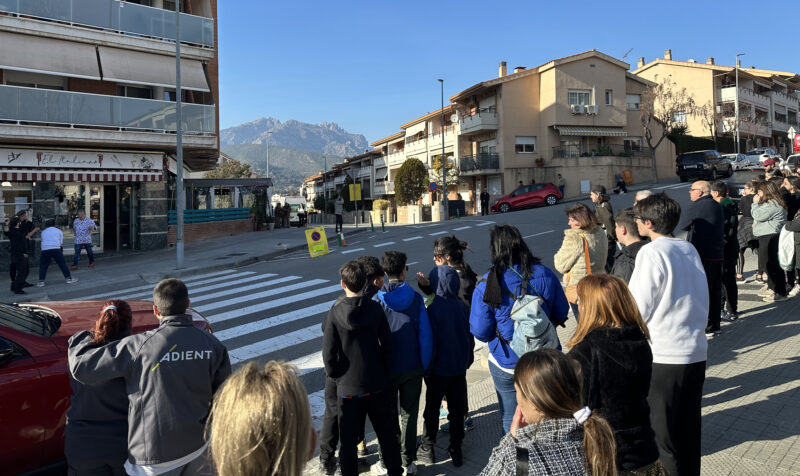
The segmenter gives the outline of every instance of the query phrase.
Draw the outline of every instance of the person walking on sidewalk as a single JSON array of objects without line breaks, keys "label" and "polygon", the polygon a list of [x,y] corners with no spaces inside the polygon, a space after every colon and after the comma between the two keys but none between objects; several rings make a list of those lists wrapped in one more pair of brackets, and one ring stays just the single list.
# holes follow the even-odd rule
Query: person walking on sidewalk
[{"label": "person walking on sidewalk", "polygon": [[11,263],[15,268],[15,274],[14,279],[11,284],[11,291],[17,294],[26,294],[24,289],[29,270],[29,258],[26,234],[20,229],[20,221],[18,217],[10,219],[6,217],[3,225],[4,229],[4,233],[9,240],[9,248]]},{"label": "person walking on sidewalk", "polygon": [[341,443],[339,455],[341,476],[358,476],[357,443],[367,415],[375,429],[384,463],[390,476],[401,476],[403,472],[398,441],[396,435],[396,422],[392,420],[396,394],[389,389],[386,376],[392,354],[393,341],[388,323],[380,304],[363,296],[363,291],[367,283],[367,277],[363,266],[355,260],[344,264],[339,272],[345,296],[338,299],[327,314],[322,346],[322,356],[326,375],[335,380],[338,400],[338,420]]},{"label": "person walking on sidewalk", "polygon": [[429,376],[425,378],[426,387],[424,416],[424,428],[422,442],[418,452],[419,460],[427,464],[432,464],[436,462],[434,447],[439,426],[439,413],[443,398],[447,397],[448,407],[448,419],[450,423],[450,438],[448,452],[455,467],[464,465],[461,447],[464,436],[464,420],[468,407],[466,372],[473,361],[474,340],[469,330],[469,312],[467,307],[459,298],[460,280],[455,269],[445,264],[435,267],[436,273],[431,275],[430,286],[435,289],[435,297],[427,309],[434,337],[436,351]]},{"label": "person walking on sidewalk", "polygon": [[708,320],[709,296],[703,264],[695,247],[688,241],[671,236],[682,216],[679,203],[662,192],[640,200],[634,208],[639,234],[650,239],[650,243],[642,247],[637,256],[634,270],[629,286],[642,318],[648,329],[653,360],[648,399],[651,423],[655,434],[661,461],[670,476],[699,476],[701,464],[701,407],[706,366],[708,341],[704,333]]},{"label": "person walking on sidewalk", "polygon": [[687,239],[696,249],[702,261],[706,277],[709,297],[708,320],[705,330],[707,337],[712,337],[720,332],[722,292],[721,280],[724,256],[724,216],[722,206],[711,197],[711,187],[707,181],[696,181],[691,185],[689,192],[692,203],[681,214],[680,221],[676,229],[680,232],[687,232]]},{"label": "person walking on sidewalk", "polygon": [[78,279],[71,276],[63,255],[63,233],[56,227],[54,219],[48,219],[41,234],[41,246],[42,250],[40,258],[38,287],[44,287],[47,270],[52,259],[56,262],[68,284],[76,283]]},{"label": "person walking on sidewalk", "polygon": [[344,201],[341,195],[337,195],[337,197],[334,203],[335,223],[335,229],[336,233],[341,232],[343,227],[343,213]]},{"label": "person walking on sidewalk", "polygon": [[206,421],[211,407],[213,396],[231,372],[230,360],[225,346],[211,334],[194,326],[192,316],[186,312],[190,303],[186,286],[179,279],[165,279],[158,283],[153,292],[153,311],[160,327],[95,348],[90,331],[79,332],[70,339],[69,352],[69,370],[74,379],[85,385],[100,385],[119,378],[124,379],[128,391],[128,457],[124,467],[130,476],[157,475],[175,476],[182,475],[211,475],[215,473],[206,455],[208,442],[204,440]]},{"label": "person walking on sidewalk", "polygon": [[[407,475],[416,473],[417,437],[417,421],[423,376],[430,370],[434,345],[431,327],[422,296],[405,282],[408,269],[406,253],[398,251],[386,251],[382,257],[381,264],[389,280],[377,294],[387,318],[392,338],[392,355],[389,371],[390,394],[393,401],[399,396],[400,437],[403,463]],[[391,405],[396,413],[397,406]]]},{"label": "person walking on sidewalk", "polygon": [[488,192],[486,187],[484,187],[481,192],[479,197],[481,206],[481,215],[484,216],[488,215],[490,210],[489,206],[490,196]]},{"label": "person walking on sidewalk", "polygon": [[92,249],[92,231],[97,229],[95,221],[87,217],[84,210],[79,210],[78,215],[74,221],[73,228],[75,238],[73,264],[71,270],[77,270],[80,256],[82,249],[86,249],[90,268],[94,268],[94,257]]},{"label": "person walking on sidewalk", "polygon": [[[738,319],[738,288],[736,280],[736,269],[738,258],[739,247],[737,234],[738,230],[738,206],[729,198],[727,185],[720,180],[711,184],[711,196],[722,207],[724,220],[723,243],[723,264],[721,280],[724,295],[721,301],[721,319],[729,322]],[[723,308],[727,303],[727,309]]]}]

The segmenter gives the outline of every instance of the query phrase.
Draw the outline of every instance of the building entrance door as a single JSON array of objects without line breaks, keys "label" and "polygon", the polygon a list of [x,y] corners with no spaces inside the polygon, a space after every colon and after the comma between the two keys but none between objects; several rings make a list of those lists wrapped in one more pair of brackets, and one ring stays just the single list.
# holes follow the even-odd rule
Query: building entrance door
[{"label": "building entrance door", "polygon": [[102,197],[103,185],[89,185],[78,183],[64,183],[56,185],[57,191],[57,217],[64,217],[57,224],[62,230],[64,237],[64,255],[74,255],[74,233],[72,226],[79,210],[83,210],[88,218],[92,219],[95,223],[97,228],[92,233],[93,253],[102,253],[104,249],[103,236],[104,231]]}]

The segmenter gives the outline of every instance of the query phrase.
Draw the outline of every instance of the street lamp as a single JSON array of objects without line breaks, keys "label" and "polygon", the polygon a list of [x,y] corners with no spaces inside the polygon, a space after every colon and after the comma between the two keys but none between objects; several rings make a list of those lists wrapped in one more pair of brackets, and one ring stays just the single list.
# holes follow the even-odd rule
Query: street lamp
[{"label": "street lamp", "polygon": [[735,71],[735,138],[737,154],[740,153],[740,146],[739,123],[739,88],[738,77],[739,61],[739,57],[744,55],[744,53],[736,54]]},{"label": "street lamp", "polygon": [[442,152],[441,156],[442,162],[442,193],[443,197],[442,201],[443,211],[443,220],[447,220],[449,216],[447,190],[447,181],[446,176],[447,166],[445,154],[445,119],[443,93],[443,79],[439,79],[441,90],[441,123],[442,145]]},{"label": "street lamp", "polygon": [[327,187],[326,183],[327,165],[327,156],[323,155],[324,164],[323,177],[323,226],[327,221]]},{"label": "street lamp", "polygon": [[[269,180],[269,170],[270,156],[269,152],[270,138],[273,131],[267,131],[266,152],[266,162],[265,179]],[[267,202],[266,209],[267,216],[272,216],[272,212],[271,199],[269,191],[269,184],[267,187],[268,194],[267,192]]]},{"label": "street lamp", "polygon": [[184,219],[185,195],[183,178],[182,121],[182,108],[181,71],[180,58],[181,54],[180,45],[180,8],[181,2],[175,1],[175,20],[176,26],[175,39],[176,45],[175,49],[176,71],[176,155],[177,163],[176,184],[177,188],[176,211],[176,268],[179,269],[183,268],[184,258]]}]

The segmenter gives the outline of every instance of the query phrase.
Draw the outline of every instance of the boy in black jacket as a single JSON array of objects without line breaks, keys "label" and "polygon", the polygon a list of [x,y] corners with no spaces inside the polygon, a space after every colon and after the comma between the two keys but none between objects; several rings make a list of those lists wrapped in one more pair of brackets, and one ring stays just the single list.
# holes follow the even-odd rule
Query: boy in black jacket
[{"label": "boy in black jacket", "polygon": [[341,285],[346,295],[338,299],[327,315],[323,338],[322,356],[327,377],[335,379],[338,404],[340,443],[339,459],[342,476],[357,476],[357,445],[365,415],[369,417],[377,436],[384,462],[390,476],[399,476],[403,474],[400,458],[399,446],[391,419],[391,403],[388,399],[386,372],[391,354],[391,335],[386,318],[380,304],[362,295],[367,279],[363,265],[351,260],[340,268]]},{"label": "boy in black jacket", "polygon": [[423,441],[418,451],[419,461],[431,464],[435,463],[434,445],[439,424],[439,410],[443,397],[447,397],[450,426],[450,442],[448,451],[454,465],[459,468],[463,463],[461,447],[464,436],[464,419],[468,408],[466,371],[473,361],[474,341],[470,333],[469,322],[469,313],[466,306],[459,298],[460,279],[455,269],[446,265],[438,266],[431,276],[430,285],[435,291],[435,297],[427,310],[433,333],[435,351],[431,374],[425,378],[427,388],[425,400]]}]

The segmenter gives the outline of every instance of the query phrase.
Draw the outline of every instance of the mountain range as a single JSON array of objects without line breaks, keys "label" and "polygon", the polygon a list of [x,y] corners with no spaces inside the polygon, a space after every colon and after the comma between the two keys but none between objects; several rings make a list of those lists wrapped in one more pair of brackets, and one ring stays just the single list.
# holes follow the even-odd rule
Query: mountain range
[{"label": "mountain range", "polygon": [[325,160],[323,156],[327,158],[328,167],[335,162],[340,162],[343,157],[358,155],[370,148],[364,135],[349,133],[336,123],[326,122],[319,124],[309,124],[294,120],[282,121],[272,118],[262,118],[220,131],[220,140],[222,151],[238,160],[249,163],[257,173],[263,173],[266,165],[267,143],[268,132],[272,132],[269,138],[270,172],[277,190],[299,187],[305,177],[315,174],[325,167]]}]

